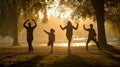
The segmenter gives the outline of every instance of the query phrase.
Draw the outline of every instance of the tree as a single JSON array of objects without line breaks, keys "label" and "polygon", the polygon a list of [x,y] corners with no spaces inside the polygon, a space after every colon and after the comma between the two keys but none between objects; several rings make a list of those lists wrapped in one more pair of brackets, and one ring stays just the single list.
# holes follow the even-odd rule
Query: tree
[{"label": "tree", "polygon": [[[20,25],[18,25],[19,23],[18,24],[19,20],[18,22],[19,18],[20,14],[21,14],[21,10],[23,10],[22,14],[23,12],[24,15],[22,16],[26,19],[27,16],[28,18],[28,14],[32,13],[31,14],[34,18],[34,15],[32,15],[33,10],[34,12],[33,8],[37,6],[33,4],[37,4],[35,3],[40,1],[39,0],[33,1],[35,0],[0,0],[0,35],[4,37],[7,36],[9,36],[13,38],[13,45],[15,46],[19,45],[18,38],[18,33],[21,31],[17,29],[19,29]],[[40,3],[39,9],[41,9],[41,5]],[[45,11],[44,14],[46,14]],[[20,29],[22,29],[21,27]],[[31,5],[33,6],[30,6]]]},{"label": "tree", "polygon": [[[104,49],[106,49],[112,52],[119,53],[119,51],[115,49],[111,46],[107,44],[105,30],[105,25],[104,27],[105,21],[106,19],[111,21],[112,20],[114,19],[115,20],[114,18],[110,20],[110,19],[107,18],[108,16],[109,18],[112,16],[109,15],[110,13],[104,12],[107,11],[108,8],[104,7],[104,6],[108,5],[109,7],[110,9],[110,4],[111,5],[113,6],[113,3],[115,5],[117,1],[117,4],[119,0],[62,0],[61,3],[64,4],[70,5],[68,6],[74,9],[73,16],[73,18],[77,16],[77,18],[81,18],[79,17],[86,18],[87,17],[92,18],[92,19],[97,21],[98,33],[98,39],[100,46]],[[117,25],[119,28],[119,24],[117,23],[114,25]],[[118,13],[117,14],[116,12],[116,17],[118,17]],[[109,5],[107,4],[108,2],[109,4]],[[109,11],[108,12],[111,10],[109,9]],[[114,15],[115,16],[114,14],[111,15]],[[112,23],[114,24],[114,22]]]},{"label": "tree", "polygon": [[[96,20],[97,21],[98,33],[98,39],[100,46],[105,47],[103,46],[107,45],[106,37],[105,33],[105,29],[104,22],[105,21],[104,16],[104,0],[70,0],[71,2],[72,3],[67,3],[63,2],[62,0],[63,4],[66,3],[64,4],[74,5],[72,6],[77,7],[74,12],[73,15],[73,17],[76,17],[76,15],[79,19],[80,17],[84,18],[88,17]],[[80,4],[77,4],[78,3]]]},{"label": "tree", "polygon": [[105,15],[106,13],[105,18],[109,24],[111,28],[110,30],[115,37],[118,37],[119,40],[120,36],[120,26],[119,28],[120,24],[119,22],[120,22],[119,16],[120,18],[119,10],[120,12],[120,0],[106,0],[105,4],[106,2],[105,9]]},{"label": "tree", "polygon": [[[16,42],[18,44],[18,42],[16,42],[17,41],[17,39],[13,33],[15,33],[16,31],[13,30],[18,28],[16,28],[17,25],[14,24],[14,21],[12,20],[15,19],[16,20],[16,17],[14,16],[14,7],[15,5],[13,4],[13,5],[11,4],[13,1],[9,1],[9,0],[2,0],[0,2],[1,5],[0,5],[1,13],[0,13],[1,15],[0,15],[0,24],[1,24],[0,31],[1,32],[0,35],[2,35],[4,38],[5,36],[10,36],[15,38],[14,40],[16,40],[16,41],[13,42]],[[12,18],[14,18],[12,19]],[[13,16],[14,16],[14,17]]]},{"label": "tree", "polygon": [[104,0],[98,0],[100,1],[96,0],[91,0],[91,4],[92,2],[93,7],[95,10],[96,17],[97,21],[98,31],[98,41],[101,47],[102,46],[103,47],[107,45],[106,37],[105,33],[105,29],[104,22],[105,22],[104,15]]},{"label": "tree", "polygon": [[[40,10],[44,15],[44,19],[43,17],[42,22],[47,22],[48,19],[47,12],[48,9],[52,7],[49,6],[54,3],[57,0],[0,0],[0,22],[1,20],[0,25],[1,25],[0,28],[0,35],[5,36],[10,36],[14,38],[14,42],[13,43],[14,45],[18,44],[18,34],[20,31],[18,30],[19,26],[18,19],[20,15],[21,11],[21,9],[23,14],[22,17],[24,17],[26,20],[26,17],[34,17],[38,18],[38,13]],[[118,13],[119,9],[117,9],[116,8],[116,5],[119,7],[119,6],[120,5],[115,3],[117,2],[119,3],[119,0],[113,0],[115,1],[111,0],[60,0],[58,4],[58,6],[65,5],[73,10],[72,16],[71,17],[72,19],[76,19],[76,18],[78,19],[82,17],[83,18],[90,17],[88,18],[96,19],[98,28],[98,39],[100,46],[105,47],[103,46],[107,46],[107,44],[105,32],[105,28],[104,24],[106,19],[111,21],[112,25],[116,25],[117,26],[116,28],[120,27],[119,26],[119,19],[120,18],[116,17],[120,15]],[[109,13],[113,11],[114,11],[114,9],[116,9],[115,12],[116,10],[117,12],[115,13]],[[112,20],[110,16],[114,16],[117,18],[112,18]],[[6,24],[10,25],[7,28]],[[111,5],[114,6],[114,7],[111,7]],[[29,15],[30,13],[31,15],[31,16]],[[105,8],[104,6],[105,4]],[[112,8],[112,10],[110,9]],[[35,16],[36,14],[37,16]],[[114,19],[114,23],[113,21]],[[22,29],[21,27],[20,29]],[[62,9],[61,10],[62,12]],[[4,20],[5,19],[7,20]]]}]

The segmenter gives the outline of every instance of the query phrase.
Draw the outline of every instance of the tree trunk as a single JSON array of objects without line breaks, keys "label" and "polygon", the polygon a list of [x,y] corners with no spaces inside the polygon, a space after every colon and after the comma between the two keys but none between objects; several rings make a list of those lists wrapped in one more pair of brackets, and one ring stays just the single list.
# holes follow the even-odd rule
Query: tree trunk
[{"label": "tree trunk", "polygon": [[19,46],[18,37],[18,27],[17,23],[18,25],[17,21],[18,23],[18,19],[17,6],[17,0],[13,0],[13,7],[15,8],[11,9],[14,11],[12,11],[13,17],[13,27],[14,25],[13,34],[13,46]]},{"label": "tree trunk", "polygon": [[[18,31],[17,20],[14,20],[14,26],[13,35],[14,33],[13,38],[13,46],[19,46],[18,37]],[[16,17],[16,19],[17,19],[17,18]]]},{"label": "tree trunk", "polygon": [[104,20],[105,22],[104,15],[104,0],[91,0],[93,7],[95,10],[97,22],[98,32],[98,41],[101,47],[103,47],[107,46],[106,36],[105,31]]}]

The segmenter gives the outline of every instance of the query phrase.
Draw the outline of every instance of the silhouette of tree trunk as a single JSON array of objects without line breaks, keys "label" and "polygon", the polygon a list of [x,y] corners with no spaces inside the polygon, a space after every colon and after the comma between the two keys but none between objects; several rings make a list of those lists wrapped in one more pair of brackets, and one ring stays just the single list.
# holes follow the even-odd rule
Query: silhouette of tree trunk
[{"label": "silhouette of tree trunk", "polygon": [[92,5],[95,10],[97,22],[98,32],[98,41],[101,47],[105,47],[107,44],[105,31],[104,20],[105,22],[104,15],[104,0],[91,0]]},{"label": "silhouette of tree trunk", "polygon": [[12,14],[14,19],[13,20],[13,27],[14,25],[13,32],[13,46],[18,46],[19,45],[18,38],[18,24],[17,26],[18,22],[17,24],[18,20],[18,15],[19,15],[17,11],[18,11],[17,8],[18,10],[17,5],[17,1],[19,0],[13,0],[13,6],[14,8],[12,10]]},{"label": "silhouette of tree trunk", "polygon": [[14,34],[13,37],[13,46],[18,46],[19,45],[18,38],[18,28],[17,23],[17,19],[16,17],[14,21],[13,19],[14,24],[12,25],[14,25],[13,34]]}]

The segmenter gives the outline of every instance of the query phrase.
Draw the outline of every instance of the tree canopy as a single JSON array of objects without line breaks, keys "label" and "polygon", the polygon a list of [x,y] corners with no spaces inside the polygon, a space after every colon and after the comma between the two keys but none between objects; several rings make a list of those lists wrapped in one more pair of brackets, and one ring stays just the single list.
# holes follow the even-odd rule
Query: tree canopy
[{"label": "tree canopy", "polygon": [[[6,36],[10,36],[13,37],[14,23],[17,23],[18,25],[18,32],[21,32],[22,28],[23,28],[22,25],[24,21],[25,20],[29,18],[32,18],[39,19],[40,14],[44,15],[43,16],[41,19],[43,23],[47,22],[49,17],[49,14],[47,13],[51,13],[50,12],[57,16],[61,19],[64,19],[61,17],[66,16],[63,14],[70,13],[69,18],[71,18],[73,20],[79,20],[79,18],[84,18],[84,20],[87,16],[88,17],[94,20],[95,20],[96,16],[95,18],[95,11],[93,7],[92,8],[91,0],[0,0],[0,35],[4,37]],[[108,21],[110,25],[111,25],[113,33],[116,34],[113,32],[120,32],[120,30],[119,25],[120,27],[119,20],[120,22],[119,18],[120,14],[119,13],[120,9],[119,5],[120,7],[120,1],[118,0],[105,0],[105,19],[107,23]],[[119,33],[116,33],[119,37],[120,35]],[[13,20],[18,19],[15,21]],[[17,18],[14,17],[16,16]]]},{"label": "tree canopy", "polygon": [[120,0],[106,0],[105,10],[106,12],[105,11],[105,16],[106,22],[108,22],[111,28],[112,29],[110,29],[113,35],[117,37],[120,37],[120,26],[119,28],[120,24],[119,22],[120,22],[119,16],[120,18],[120,12],[119,14],[120,8]]}]

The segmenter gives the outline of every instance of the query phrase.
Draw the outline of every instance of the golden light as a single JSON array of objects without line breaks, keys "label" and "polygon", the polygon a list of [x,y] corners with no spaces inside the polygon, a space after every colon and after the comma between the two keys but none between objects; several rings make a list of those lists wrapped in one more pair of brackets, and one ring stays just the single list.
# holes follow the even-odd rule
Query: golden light
[{"label": "golden light", "polygon": [[[77,47],[82,46],[86,46],[86,43],[85,42],[81,42],[79,43],[71,43],[70,47],[71,46]],[[58,46],[68,47],[68,43],[60,43],[58,44],[55,45]],[[91,45],[92,45],[92,43],[88,44]]]},{"label": "golden light", "polygon": [[40,11],[38,13],[40,19],[43,19],[44,17],[43,13]]},{"label": "golden light", "polygon": [[[61,29],[60,30],[59,25],[66,26],[66,24],[68,20],[71,21],[71,22],[75,27],[77,22],[78,24],[79,22],[79,27],[83,27],[82,26],[84,23],[83,22],[89,22],[87,21],[92,22],[90,20],[86,21],[85,21],[81,18],[83,17],[79,18],[77,16],[73,19],[71,19],[71,17],[73,14],[74,10],[68,6],[64,5],[60,5],[59,0],[54,0],[54,2],[51,2],[53,3],[47,5],[46,8],[47,15],[48,21],[48,22],[50,22],[45,25],[38,24],[42,26],[40,26],[40,31],[43,27],[43,29],[48,30],[52,27],[53,28],[57,31],[55,32],[56,34],[56,38],[59,37],[60,39],[65,38],[65,36]],[[85,44],[86,39],[84,38],[85,36],[86,35],[83,29],[82,28],[78,28],[78,31],[76,31],[75,30],[74,35],[78,35],[74,37],[73,37],[72,41],[73,41],[70,46],[86,46],[86,42]],[[68,45],[67,40],[65,43],[64,40],[60,40],[56,39],[56,43],[53,45],[58,46],[68,47]],[[40,10],[38,14],[40,19],[43,19],[44,17],[44,12],[43,14]],[[84,35],[84,36],[79,36],[80,34],[83,35]],[[61,36],[61,34],[62,32],[63,34],[62,35],[64,36]],[[42,34],[43,35],[44,35],[43,31]],[[85,23],[85,24],[89,24],[87,23]],[[58,30],[59,32],[60,33],[57,32]],[[81,34],[78,33],[79,31],[80,33]],[[46,38],[47,38],[47,37],[45,34]],[[80,37],[84,37],[82,38]]]},{"label": "golden light", "polygon": [[66,43],[60,43],[62,44],[58,44],[58,46],[68,47],[68,44]]},{"label": "golden light", "polygon": [[86,46],[86,44],[84,43],[75,43],[71,46]]},{"label": "golden light", "polygon": [[76,41],[81,40],[85,40],[87,38],[75,38],[72,40],[78,40]]},{"label": "golden light", "polygon": [[[53,0],[55,1],[51,4],[47,5],[47,9],[46,7],[47,11],[47,18],[50,18],[51,16],[58,17],[61,19],[66,19],[70,18],[73,11],[72,9],[64,5],[60,5],[59,2],[59,0]],[[40,10],[38,14],[40,19],[44,17],[44,16],[45,15],[41,14]]]}]

